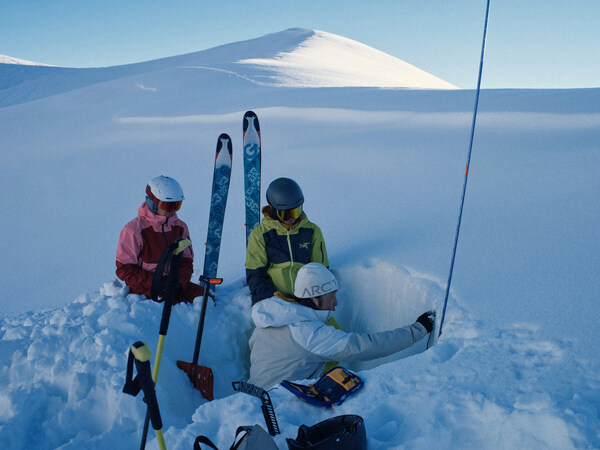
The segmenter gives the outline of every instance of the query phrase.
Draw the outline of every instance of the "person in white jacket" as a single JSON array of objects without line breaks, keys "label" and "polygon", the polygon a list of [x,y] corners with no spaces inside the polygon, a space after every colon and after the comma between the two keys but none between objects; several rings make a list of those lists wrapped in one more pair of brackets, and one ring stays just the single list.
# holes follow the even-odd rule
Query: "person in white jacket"
[{"label": "person in white jacket", "polygon": [[300,268],[295,282],[294,293],[299,303],[289,302],[275,296],[256,303],[252,309],[252,318],[256,326],[249,342],[251,352],[250,357],[251,362],[249,383],[267,389],[284,380],[295,380],[312,379],[321,377],[326,361],[364,361],[390,355],[409,347],[433,330],[433,312],[428,312],[421,315],[414,324],[388,331],[373,333],[356,333],[339,330],[325,324],[337,305],[337,281],[332,273],[323,265],[316,263],[310,263]]}]

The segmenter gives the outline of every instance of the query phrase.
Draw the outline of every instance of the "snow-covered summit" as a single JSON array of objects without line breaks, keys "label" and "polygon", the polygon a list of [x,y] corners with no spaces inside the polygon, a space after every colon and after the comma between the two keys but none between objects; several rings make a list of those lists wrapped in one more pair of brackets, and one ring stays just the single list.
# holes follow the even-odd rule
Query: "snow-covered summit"
[{"label": "snow-covered summit", "polygon": [[298,28],[292,28],[252,39],[219,46],[208,50],[142,63],[142,65],[160,67],[177,65],[182,66],[203,65],[227,70],[261,84],[288,87],[383,87],[419,89],[457,89],[453,85],[399,59],[361,43],[341,36],[322,31]]},{"label": "snow-covered summit", "polygon": [[250,58],[237,61],[241,64],[248,64],[257,66],[273,73],[269,76],[277,84],[288,86],[315,87],[343,87],[356,86],[443,89],[457,89],[453,85],[399,59],[356,41],[341,36],[318,30],[289,29],[283,32],[269,35],[276,39],[283,35],[297,35],[301,38],[295,47],[288,51],[282,51],[270,58]]}]

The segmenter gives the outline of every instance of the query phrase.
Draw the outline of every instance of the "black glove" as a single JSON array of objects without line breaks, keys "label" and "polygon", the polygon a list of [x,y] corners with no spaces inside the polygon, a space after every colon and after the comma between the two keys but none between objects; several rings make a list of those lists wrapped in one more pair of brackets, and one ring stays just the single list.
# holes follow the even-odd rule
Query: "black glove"
[{"label": "black glove", "polygon": [[420,323],[425,328],[428,333],[430,333],[433,329],[434,324],[433,317],[435,317],[435,312],[433,311],[428,311],[419,316],[416,322]]}]

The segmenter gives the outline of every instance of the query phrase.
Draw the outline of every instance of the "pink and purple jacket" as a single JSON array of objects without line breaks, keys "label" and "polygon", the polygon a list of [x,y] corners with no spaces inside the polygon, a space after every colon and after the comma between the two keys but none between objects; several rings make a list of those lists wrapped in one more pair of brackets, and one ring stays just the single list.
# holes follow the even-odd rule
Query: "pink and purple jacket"
[{"label": "pink and purple jacket", "polygon": [[[189,231],[187,225],[175,215],[169,218],[153,214],[144,201],[138,210],[138,216],[125,225],[120,234],[116,257],[116,275],[129,286],[130,292],[151,298],[151,287],[155,270],[162,254],[168,245],[180,238],[189,238]],[[184,252],[179,275],[179,283],[182,288],[181,298],[186,301],[192,301],[195,297],[203,294],[203,288],[190,281],[193,271],[193,249],[190,245]]]}]

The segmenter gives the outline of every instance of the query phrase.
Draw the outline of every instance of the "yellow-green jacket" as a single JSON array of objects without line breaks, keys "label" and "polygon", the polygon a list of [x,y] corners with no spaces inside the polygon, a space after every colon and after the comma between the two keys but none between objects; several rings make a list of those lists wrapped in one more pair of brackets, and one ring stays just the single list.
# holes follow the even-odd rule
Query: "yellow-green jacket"
[{"label": "yellow-green jacket", "polygon": [[318,262],[328,267],[328,257],[322,233],[319,227],[308,220],[304,212],[296,224],[290,226],[283,224],[271,216],[272,210],[270,206],[265,206],[262,211],[265,216],[260,224],[251,233],[248,244],[246,258],[246,268],[247,282],[251,291],[253,304],[259,301],[273,296],[276,291],[292,295],[297,272],[302,266],[310,262]]}]

